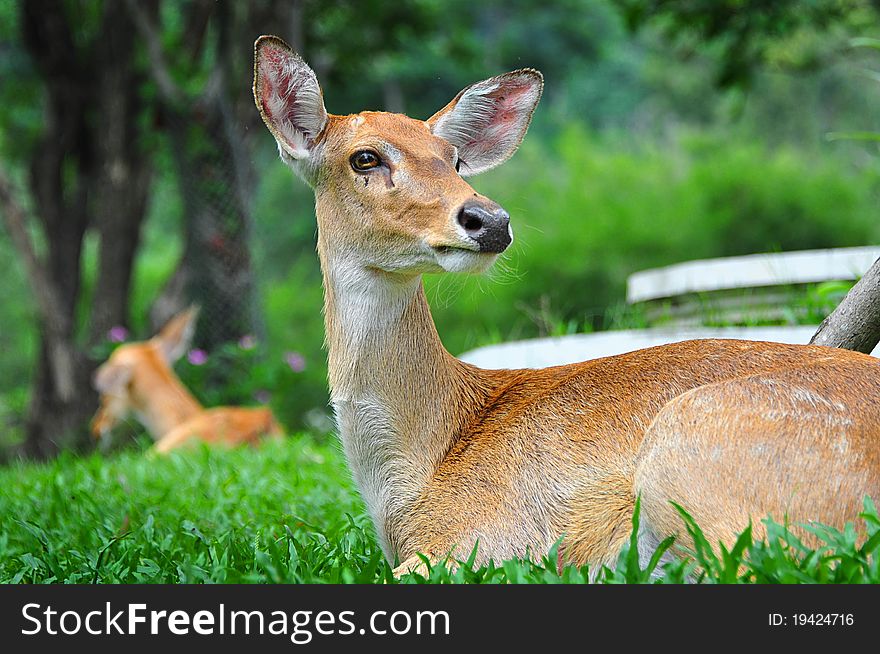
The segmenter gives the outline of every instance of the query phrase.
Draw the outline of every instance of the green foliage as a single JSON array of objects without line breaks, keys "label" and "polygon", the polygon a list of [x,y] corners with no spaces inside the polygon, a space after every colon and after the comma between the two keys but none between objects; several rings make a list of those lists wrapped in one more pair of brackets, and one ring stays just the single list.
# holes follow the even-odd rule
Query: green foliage
[{"label": "green foliage", "polygon": [[818,324],[833,311],[851,289],[855,282],[831,281],[808,286],[804,298],[796,304],[795,311],[799,310],[799,317],[805,324]]},{"label": "green foliage", "polygon": [[[630,111],[639,95],[637,62],[617,51],[617,45],[626,38],[622,20],[610,2],[591,0],[553,0],[550,7],[525,0],[487,0],[477,3],[466,0],[408,0],[392,3],[377,1],[304,3],[302,21],[311,28],[300,49],[307,59],[315,62],[329,111],[344,114],[370,107],[406,112],[425,119],[446,104],[462,87],[504,70],[526,67],[539,68],[554,84],[548,87],[548,96],[556,101],[574,90],[576,95],[563,101],[582,110],[586,103],[602,105],[588,112],[599,121],[609,117],[613,111]],[[583,78],[588,71],[597,73],[595,81],[576,88],[570,81]],[[613,81],[614,88],[609,94],[607,82]]]},{"label": "green foliage", "polygon": [[4,301],[0,303],[0,323],[6,327],[0,330],[0,417],[0,452],[23,439],[24,417],[28,401],[28,385],[38,344],[38,335],[34,328],[36,307],[30,295],[23,270],[10,242],[0,234],[0,266],[5,272],[3,285],[5,294]]},{"label": "green foliage", "polygon": [[665,0],[618,0],[630,27],[637,27],[652,21],[660,24],[668,36],[685,52],[691,51],[695,42],[719,47],[717,82],[720,86],[747,85],[752,79],[757,68],[768,63],[786,64],[789,68],[804,69],[815,67],[821,58],[829,56],[836,39],[838,46],[846,40],[846,28],[857,30],[864,29],[865,25],[876,25],[876,7],[868,0],[711,0],[695,1]]},{"label": "green foliage", "polygon": [[[675,540],[673,536],[665,538],[651,555],[645,568],[642,568],[638,541],[641,512],[641,498],[636,498],[632,519],[632,529],[628,544],[621,552],[615,569],[603,568],[600,578],[607,583],[651,583],[658,575],[660,561],[672,546]],[[682,575],[680,579],[668,573],[667,579],[672,582],[679,583],[684,580],[686,575]],[[673,566],[676,574],[685,568],[679,566]]]},{"label": "green foliage", "polygon": [[[363,505],[355,493],[337,445],[317,442],[311,436],[299,435],[260,448],[225,451],[202,449],[153,458],[137,453],[79,458],[66,454],[48,464],[14,464],[0,472],[0,583],[382,583],[395,581],[377,543]],[[850,524],[842,531],[816,525],[806,527],[822,545],[812,550],[784,526],[767,521],[768,540],[753,542],[751,529],[746,529],[731,550],[713,550],[692,518],[682,510],[685,527],[696,544],[691,558],[661,563],[661,556],[672,548],[672,539],[665,540],[643,568],[637,548],[640,512],[638,503],[632,519],[633,534],[614,567],[595,571],[571,566],[559,567],[558,544],[534,560],[513,560],[475,565],[476,550],[467,560],[450,568],[435,564],[426,575],[404,575],[401,583],[668,583],[695,581],[702,583],[879,583],[880,575],[880,519],[872,502],[865,500],[863,539]]]}]

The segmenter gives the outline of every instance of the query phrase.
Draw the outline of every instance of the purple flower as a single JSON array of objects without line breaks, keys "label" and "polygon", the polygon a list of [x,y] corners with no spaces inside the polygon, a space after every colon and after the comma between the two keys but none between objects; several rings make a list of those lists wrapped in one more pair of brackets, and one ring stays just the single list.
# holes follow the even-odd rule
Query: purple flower
[{"label": "purple flower", "polygon": [[127,339],[129,332],[125,327],[120,325],[115,326],[111,327],[107,334],[107,338],[112,342],[119,343],[123,342]]},{"label": "purple flower", "polygon": [[306,366],[305,358],[299,352],[287,352],[285,355],[284,360],[293,372],[298,373],[303,372]]},{"label": "purple flower", "polygon": [[194,349],[189,351],[187,358],[190,364],[197,366],[200,366],[206,363],[208,359],[208,354],[204,350],[200,349]]},{"label": "purple flower", "polygon": [[241,349],[246,350],[251,350],[255,348],[257,344],[257,340],[254,336],[250,334],[246,334],[239,339],[238,344]]},{"label": "purple flower", "polygon": [[271,398],[271,394],[265,389],[262,389],[255,392],[253,396],[255,400],[261,404],[268,404]]}]

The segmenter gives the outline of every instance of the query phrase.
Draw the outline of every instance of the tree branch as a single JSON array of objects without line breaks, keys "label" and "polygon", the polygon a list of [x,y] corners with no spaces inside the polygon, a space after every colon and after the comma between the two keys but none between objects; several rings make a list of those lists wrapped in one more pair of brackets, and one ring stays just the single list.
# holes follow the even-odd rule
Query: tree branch
[{"label": "tree branch", "polygon": [[810,344],[823,345],[853,350],[870,354],[880,341],[880,260],[879,258],[844,298],[835,310],[825,318],[812,338]]},{"label": "tree branch", "polygon": [[160,93],[164,101],[173,105],[184,98],[184,92],[174,81],[166,61],[158,32],[141,3],[136,0],[125,0],[126,7],[137,30],[146,43],[149,62],[152,75],[157,84]]}]

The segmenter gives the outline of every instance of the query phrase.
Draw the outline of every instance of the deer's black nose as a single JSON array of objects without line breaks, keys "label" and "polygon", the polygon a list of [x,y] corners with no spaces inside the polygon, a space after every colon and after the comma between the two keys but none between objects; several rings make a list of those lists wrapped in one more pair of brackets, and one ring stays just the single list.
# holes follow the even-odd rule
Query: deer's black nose
[{"label": "deer's black nose", "polygon": [[509,214],[497,204],[489,202],[468,201],[461,207],[457,220],[468,236],[478,244],[481,252],[499,253],[505,250],[510,244],[512,240]]}]

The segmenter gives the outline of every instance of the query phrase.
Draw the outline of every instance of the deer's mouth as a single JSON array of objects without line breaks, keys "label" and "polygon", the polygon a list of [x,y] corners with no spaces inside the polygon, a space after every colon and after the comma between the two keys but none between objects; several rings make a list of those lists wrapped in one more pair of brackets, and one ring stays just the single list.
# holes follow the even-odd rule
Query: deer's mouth
[{"label": "deer's mouth", "polygon": [[433,250],[438,254],[443,255],[458,253],[466,253],[479,254],[480,250],[478,246],[469,247],[462,245],[443,245],[439,246],[432,246]]},{"label": "deer's mouth", "polygon": [[482,252],[476,244],[474,246],[460,245],[453,245],[433,246],[436,262],[444,271],[449,272],[481,273],[488,269],[497,257],[497,253]]}]

